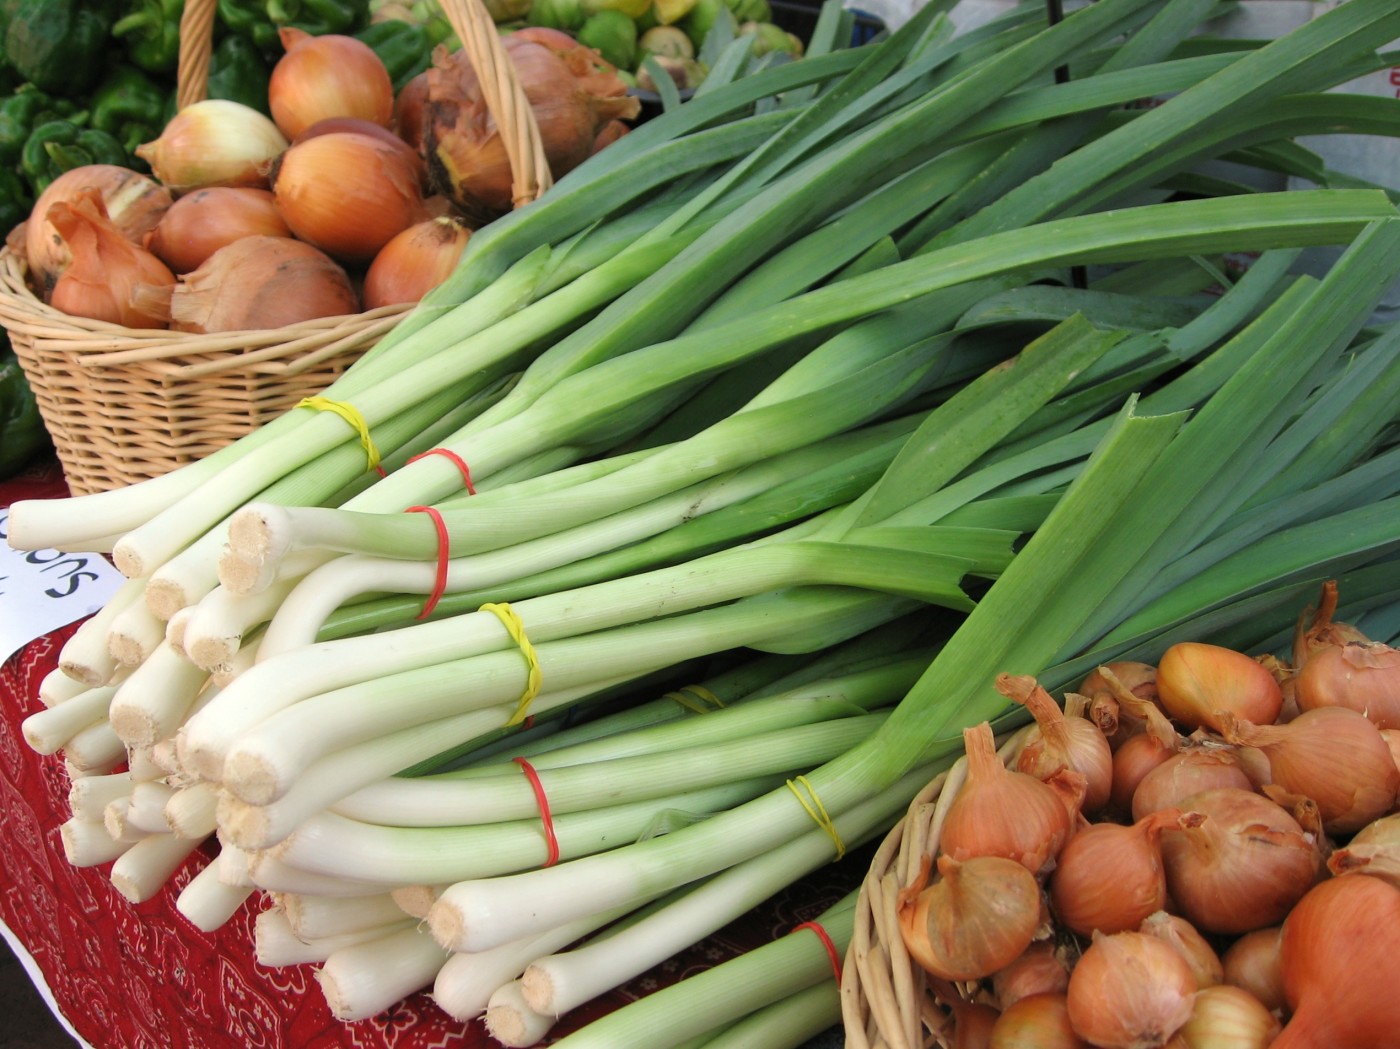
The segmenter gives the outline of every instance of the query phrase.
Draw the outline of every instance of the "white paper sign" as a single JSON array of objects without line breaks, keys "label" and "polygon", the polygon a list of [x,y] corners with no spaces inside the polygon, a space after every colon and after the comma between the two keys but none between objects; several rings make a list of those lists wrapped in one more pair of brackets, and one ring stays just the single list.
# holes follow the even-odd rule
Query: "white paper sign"
[{"label": "white paper sign", "polygon": [[0,509],[0,661],[4,660],[34,639],[95,612],[107,602],[125,579],[100,553],[62,553],[54,550],[20,551],[12,549],[7,542],[9,509]]}]

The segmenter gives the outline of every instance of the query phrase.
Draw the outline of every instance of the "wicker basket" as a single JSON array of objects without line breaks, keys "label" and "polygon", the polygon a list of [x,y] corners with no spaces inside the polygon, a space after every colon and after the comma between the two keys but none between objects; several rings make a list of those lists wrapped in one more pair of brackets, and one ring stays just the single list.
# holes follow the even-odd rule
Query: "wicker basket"
[{"label": "wicker basket", "polygon": [[[205,334],[130,329],[64,314],[44,304],[28,287],[24,260],[7,248],[0,252],[0,317],[34,393],[72,493],[81,494],[119,487],[158,475],[222,447],[326,387],[412,308],[401,305],[263,331]],[[479,74],[486,102],[502,133],[512,168],[516,206],[534,200],[551,182],[534,116],[501,46],[495,27],[479,0],[442,0],[442,7]],[[188,0],[182,20],[177,99],[182,108],[205,97],[216,0]]]},{"label": "wicker basket", "polygon": [[[892,829],[877,849],[859,892],[852,939],[844,961],[841,997],[846,1049],[920,1049],[927,1046],[951,1047],[951,1015],[947,1004],[935,996],[921,967],[907,954],[899,928],[896,909],[901,891],[915,882],[923,857],[935,855],[947,810],[966,778],[966,758],[961,758],[945,773],[932,780],[911,802],[904,817]],[[1026,727],[1003,742],[998,752],[1005,763],[1016,756],[1030,729]],[[975,983],[956,988],[967,1000],[977,1000],[981,989]]]}]

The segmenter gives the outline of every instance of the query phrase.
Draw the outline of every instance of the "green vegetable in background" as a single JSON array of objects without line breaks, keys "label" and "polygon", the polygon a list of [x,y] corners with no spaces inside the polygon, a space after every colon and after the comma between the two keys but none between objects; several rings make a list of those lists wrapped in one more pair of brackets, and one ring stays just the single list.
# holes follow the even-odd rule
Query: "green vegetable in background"
[{"label": "green vegetable in background", "polygon": [[28,188],[16,172],[11,168],[0,168],[0,236],[6,234],[18,224],[27,218],[34,203]]},{"label": "green vegetable in background", "polygon": [[170,92],[134,66],[120,64],[112,67],[97,87],[90,101],[89,126],[114,137],[129,155],[141,144],[156,139],[163,128]]},{"label": "green vegetable in background", "polygon": [[207,93],[209,98],[235,101],[266,114],[270,113],[268,98],[269,64],[257,46],[247,37],[229,34],[212,50],[207,81]]},{"label": "green vegetable in background", "polygon": [[631,68],[635,62],[637,47],[637,28],[633,19],[621,11],[604,9],[589,17],[578,31],[577,36],[580,42],[597,50],[605,60],[620,68]]},{"label": "green vegetable in background", "polygon": [[179,28],[185,0],[132,0],[128,5],[128,12],[117,20],[112,27],[111,34],[125,44],[128,59],[140,69],[154,73],[166,73],[174,71],[178,66]]},{"label": "green vegetable in background", "polygon": [[372,48],[383,62],[388,71],[396,94],[411,79],[428,68],[433,45],[428,30],[423,26],[395,19],[373,23],[353,35]]},{"label": "green vegetable in background", "polygon": [[19,0],[5,31],[4,49],[8,60],[22,76],[44,90],[69,97],[83,96],[94,86],[100,77],[107,53],[112,17],[107,3],[84,0]]},{"label": "green vegetable in background", "polygon": [[270,54],[281,50],[277,27],[269,20],[263,0],[217,0],[217,12],[219,21],[232,33],[240,36],[249,41],[263,53]]},{"label": "green vegetable in background", "polygon": [[32,84],[24,84],[0,103],[0,165],[12,169],[18,164],[24,144],[35,126],[56,119],[69,119],[75,123],[81,123],[87,114],[81,114],[76,104],[66,99],[57,99]]},{"label": "green vegetable in background", "polygon": [[34,395],[6,339],[0,350],[0,480],[13,475],[49,445],[49,438],[39,414]]},{"label": "green vegetable in background", "polygon": [[768,0],[724,0],[727,5],[739,22],[771,22],[772,12]]},{"label": "green vegetable in background", "polygon": [[535,0],[526,21],[533,25],[569,31],[577,30],[584,24],[585,17],[577,0]]},{"label": "green vegetable in background", "polygon": [[34,127],[21,152],[20,168],[37,197],[59,175],[71,169],[89,164],[128,165],[129,157],[121,143],[109,133],[92,128],[84,128],[67,120],[53,120]]},{"label": "green vegetable in background", "polygon": [[294,26],[314,35],[337,34],[351,34],[368,22],[369,13],[367,0],[266,0],[265,16],[278,26]]}]

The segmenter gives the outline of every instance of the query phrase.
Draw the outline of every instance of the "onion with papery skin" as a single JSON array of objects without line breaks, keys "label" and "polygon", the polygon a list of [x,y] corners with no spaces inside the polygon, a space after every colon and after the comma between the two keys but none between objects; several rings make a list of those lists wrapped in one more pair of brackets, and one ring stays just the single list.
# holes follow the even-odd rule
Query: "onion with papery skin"
[{"label": "onion with papery skin", "polygon": [[1167,1044],[1166,1049],[1268,1049],[1281,1030],[1281,1023],[1256,997],[1237,987],[1221,985],[1203,989],[1194,999],[1191,1017]]},{"label": "onion with papery skin", "polygon": [[1328,861],[1328,868],[1335,875],[1358,873],[1380,878],[1400,889],[1400,813],[1378,819],[1360,830],[1345,846],[1333,852]]},{"label": "onion with papery skin", "polygon": [[409,159],[420,176],[420,184],[426,187],[426,166],[421,153],[393,131],[383,126],[361,118],[349,117],[333,117],[318,121],[304,130],[290,142],[294,146],[310,138],[338,132],[350,132],[368,135],[403,153]]},{"label": "onion with papery skin", "polygon": [[1224,983],[1246,990],[1268,1008],[1281,1014],[1287,1009],[1279,953],[1280,926],[1272,926],[1245,934],[1232,942],[1222,957]]},{"label": "onion with papery skin", "polygon": [[1238,788],[1221,788],[1186,797],[1180,805],[1205,817],[1198,825],[1164,830],[1161,846],[1170,895],[1178,911],[1204,933],[1242,933],[1278,923],[1316,879],[1321,867],[1321,849],[1288,813],[1269,799]]},{"label": "onion with papery skin", "polygon": [[1096,934],[1071,973],[1067,996],[1068,1013],[1075,1032],[1093,1044],[1108,1049],[1153,1049],[1163,1045],[1189,1019],[1196,990],[1194,978],[1185,959],[1169,944],[1140,932],[1124,932],[1110,935]]},{"label": "onion with papery skin", "polygon": [[1124,741],[1113,753],[1110,807],[1115,813],[1131,815],[1133,799],[1142,781],[1149,773],[1172,757],[1177,751],[1151,732],[1142,732]]},{"label": "onion with papery skin", "polygon": [[1096,725],[1082,717],[1069,717],[1031,675],[999,674],[994,685],[1000,693],[1025,707],[1036,721],[1036,726],[1028,733],[1016,763],[1016,769],[1046,781],[1062,768],[1067,767],[1085,775],[1085,792],[1081,808],[1087,814],[1096,813],[1108,803],[1112,776],[1112,754],[1106,738]]},{"label": "onion with papery skin", "polygon": [[1270,724],[1277,719],[1282,703],[1282,693],[1272,674],[1248,655],[1225,647],[1197,642],[1181,642],[1171,646],[1164,652],[1157,669],[1157,688],[1161,705],[1173,719],[1191,729],[1204,727],[1220,731],[1219,711],[1257,724]]},{"label": "onion with papery skin", "polygon": [[1034,942],[1023,954],[1005,968],[992,976],[992,992],[1003,1011],[1021,998],[1034,994],[1063,993],[1067,987],[1070,968],[1063,949],[1051,940]]},{"label": "onion with papery skin", "polygon": [[1291,793],[1302,794],[1316,802],[1328,834],[1339,835],[1353,832],[1392,810],[1400,783],[1400,772],[1379,729],[1367,717],[1347,707],[1324,707],[1306,710],[1286,725],[1256,725],[1227,718],[1223,729],[1227,741],[1260,748],[1269,760],[1273,782]]},{"label": "onion with papery skin", "polygon": [[185,107],[167,125],[157,139],[137,147],[135,153],[149,164],[155,177],[177,195],[207,186],[247,186],[266,188],[269,183],[266,166],[287,148],[288,142],[272,121],[256,109],[225,99],[207,99]]},{"label": "onion with papery skin", "polygon": [[[1117,708],[1122,708],[1118,690],[1126,690],[1140,701],[1155,704],[1157,700],[1156,667],[1139,661],[1116,661],[1108,663],[1092,672],[1082,681],[1077,690],[1081,694],[1089,697],[1092,710],[1096,701],[1111,700]],[[1116,732],[1104,731],[1113,749],[1142,730],[1141,716],[1132,710],[1119,710],[1117,716],[1118,728]]]},{"label": "onion with papery skin", "polygon": [[177,330],[197,332],[273,329],[312,319],[358,312],[359,304],[343,268],[311,245],[289,238],[256,236],[244,238],[219,250],[200,267],[180,280],[171,296],[171,326]]},{"label": "onion with papery skin", "polygon": [[1042,904],[1039,883],[1019,862],[995,856],[979,856],[961,862],[946,855],[938,857],[938,880],[925,888],[928,866],[914,883],[898,895],[898,920],[903,940],[912,958],[926,971],[945,980],[966,981],[990,976],[1016,959],[1030,945],[1042,923]]},{"label": "onion with papery skin", "polygon": [[[486,106],[477,77],[464,53],[438,51],[429,71],[423,146],[434,188],[448,195],[461,210],[474,218],[489,218],[513,207],[513,181],[509,160],[494,120]],[[640,110],[640,101],[627,95],[624,83],[590,50],[574,42],[570,50],[555,50],[514,33],[502,41],[537,120],[548,167],[556,180],[589,157],[599,131],[613,119],[632,119]]]},{"label": "onion with papery skin", "polygon": [[415,224],[392,238],[378,253],[365,274],[362,296],[366,310],[398,303],[416,303],[429,291],[444,281],[454,270],[472,233],[461,219],[442,217]]},{"label": "onion with papery skin", "polygon": [[1400,994],[1396,993],[1397,960],[1400,956],[1400,890],[1377,878],[1362,876],[1329,879],[1315,886],[1299,901],[1283,924],[1280,945],[1280,961],[1285,990],[1292,1014],[1272,1049],[1309,1049],[1322,1045],[1332,1049],[1372,1049],[1393,1044],[1400,1027]]},{"label": "onion with papery skin", "polygon": [[1171,809],[1151,814],[1129,827],[1113,823],[1097,823],[1079,828],[1062,849],[1048,883],[1051,907],[1062,925],[1083,937],[1097,931],[1108,933],[1133,930],[1166,904],[1166,880],[1158,844],[1164,828],[1179,825],[1185,814],[1181,810]]},{"label": "onion with papery skin", "polygon": [[1400,729],[1400,650],[1378,642],[1352,642],[1343,645],[1326,647],[1314,653],[1300,670],[1296,682],[1296,693],[1299,706],[1304,711],[1332,706],[1349,708],[1362,713],[1380,728]]},{"label": "onion with papery skin", "polygon": [[939,847],[955,859],[964,860],[979,856],[1001,856],[1021,863],[1037,877],[1049,871],[1071,830],[1070,814],[1054,790],[1033,776],[1007,769],[997,755],[994,735],[988,722],[963,730],[968,776],[947,810]]},{"label": "onion with papery skin", "polygon": [[1010,1007],[1004,1009],[990,1032],[988,1049],[1089,1049],[1088,1044],[1075,1033],[1069,1019],[1066,994],[1062,993],[1044,993],[1021,999]]},{"label": "onion with papery skin", "polygon": [[[952,993],[947,996],[940,995],[938,999],[947,1006],[951,1015],[949,1023],[939,1031],[950,1049],[988,1049],[990,1033],[1000,1014],[994,1007],[982,1002],[969,1002]],[[951,1034],[946,1028],[951,1026]]]},{"label": "onion with papery skin", "polygon": [[68,314],[140,329],[165,327],[165,317],[144,309],[134,296],[137,288],[143,285],[170,286],[176,276],[153,254],[131,242],[107,219],[98,190],[90,190],[75,199],[54,203],[46,215],[70,249],[72,259],[54,286],[50,300],[54,308]]},{"label": "onion with papery skin", "polygon": [[278,206],[294,234],[342,262],[368,262],[396,235],[426,217],[420,184],[411,160],[394,147],[370,137],[352,132],[337,132],[308,139],[288,149],[277,164],[273,178],[273,192]]},{"label": "onion with papery skin", "polygon": [[1336,579],[1322,582],[1317,608],[1307,608],[1300,615],[1295,626],[1291,657],[1294,670],[1300,669],[1316,654],[1324,649],[1356,642],[1368,643],[1372,640],[1353,625],[1335,621],[1334,617],[1339,600],[1339,589]]},{"label": "onion with papery skin", "polygon": [[321,119],[353,116],[387,128],[393,119],[395,98],[391,78],[382,60],[369,45],[351,36],[332,34],[314,36],[294,27],[282,27],[278,32],[285,51],[272,70],[268,85],[269,110],[275,123],[285,136],[292,140]]},{"label": "onion with papery skin", "polygon": [[[1398,768],[1400,768],[1400,729],[1381,729],[1382,736],[1385,741]],[[1400,795],[1397,798],[1397,806],[1400,806]]]},{"label": "onion with papery skin", "polygon": [[417,152],[422,154],[425,113],[428,91],[428,75],[426,71],[411,78],[399,92],[395,102],[394,131]]},{"label": "onion with papery skin", "polygon": [[58,202],[75,200],[90,190],[98,190],[109,222],[133,243],[140,245],[173,203],[171,191],[143,174],[119,166],[102,164],[81,166],[60,174],[39,196],[24,226],[24,253],[31,281],[37,294],[47,303],[58,278],[71,259],[71,253],[56,229],[46,218],[48,209]]},{"label": "onion with papery skin", "polygon": [[1153,768],[1141,779],[1133,796],[1131,810],[1133,819],[1138,820],[1153,812],[1179,805],[1184,798],[1205,790],[1226,787],[1251,790],[1253,785],[1232,748],[1213,746],[1188,746]]},{"label": "onion with papery skin", "polygon": [[244,237],[258,235],[291,237],[290,232],[270,191],[245,187],[212,187],[195,191],[178,199],[147,237],[146,247],[165,262],[176,274],[195,270],[216,250]]},{"label": "onion with papery skin", "polygon": [[1192,971],[1198,990],[1217,985],[1224,981],[1223,965],[1215,950],[1193,925],[1180,916],[1169,914],[1165,911],[1158,911],[1147,917],[1141,924],[1139,931],[1167,942],[1182,954]]}]

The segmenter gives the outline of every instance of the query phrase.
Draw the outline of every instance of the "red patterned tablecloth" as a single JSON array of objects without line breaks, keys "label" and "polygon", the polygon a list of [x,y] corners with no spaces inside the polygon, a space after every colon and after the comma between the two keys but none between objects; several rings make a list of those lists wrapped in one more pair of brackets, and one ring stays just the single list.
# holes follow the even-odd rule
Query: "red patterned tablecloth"
[{"label": "red patterned tablecloth", "polygon": [[[71,625],[33,642],[0,666],[0,918],[31,954],[68,1022],[96,1049],[246,1049],[360,1047],[407,1049],[486,1049],[495,1045],[478,1022],[465,1025],[446,1016],[421,992],[381,1016],[346,1024],[331,1017],[308,964],[275,970],[257,965],[252,956],[252,924],[257,898],[221,930],[208,934],[192,926],[174,907],[175,894],[211,857],[198,852],[155,899],[134,907],[116,892],[107,878],[108,866],[80,870],[66,863],[57,827],[68,817],[68,780],[60,759],[39,757],[24,744],[17,728],[22,719],[42,706],[36,698],[39,682],[56,665],[59,648],[76,627]],[[817,913],[856,883],[862,871],[859,855],[828,867],[696,947],[564,1019],[554,1032],[555,1038],[647,991],[783,934]],[[57,468],[46,464],[0,485],[0,508],[22,498],[57,497],[67,493]]]}]

